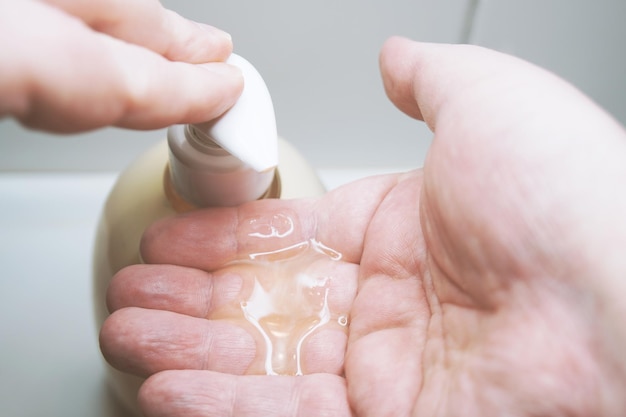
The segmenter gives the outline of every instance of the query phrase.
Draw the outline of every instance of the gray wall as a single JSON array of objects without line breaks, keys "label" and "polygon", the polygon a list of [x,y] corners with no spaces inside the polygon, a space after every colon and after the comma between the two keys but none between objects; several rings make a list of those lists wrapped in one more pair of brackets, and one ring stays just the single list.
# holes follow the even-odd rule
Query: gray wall
[{"label": "gray wall", "polygon": [[[255,64],[266,80],[275,103],[279,133],[293,143],[317,168],[356,167],[408,167],[421,165],[431,136],[427,129],[398,112],[385,98],[378,72],[378,50],[387,37],[398,34],[425,41],[477,43],[515,54],[552,70],[574,83],[614,114],[622,123],[626,123],[626,60],[623,44],[626,39],[626,0],[391,0],[385,1],[343,0],[318,0],[313,2],[236,0],[226,2],[189,0],[166,0],[163,4],[187,17],[220,27],[233,35],[235,50]],[[0,171],[48,170],[61,171],[99,170],[112,171],[121,169],[148,146],[164,137],[164,131],[137,132],[111,128],[85,134],[61,137],[25,130],[12,120],[2,120],[0,124]]]}]

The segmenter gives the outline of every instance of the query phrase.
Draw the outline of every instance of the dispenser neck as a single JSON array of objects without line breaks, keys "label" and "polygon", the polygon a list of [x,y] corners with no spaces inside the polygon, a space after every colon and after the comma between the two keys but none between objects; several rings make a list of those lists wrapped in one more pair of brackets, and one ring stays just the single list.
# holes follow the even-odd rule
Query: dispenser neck
[{"label": "dispenser neck", "polygon": [[207,135],[190,125],[176,125],[168,128],[169,166],[165,183],[166,191],[175,208],[185,210],[192,208],[215,206],[235,206],[245,202],[267,197],[280,197],[280,181],[275,168],[258,172],[219,146]]},{"label": "dispenser neck", "polygon": [[208,155],[221,156],[226,156],[231,154],[222,147],[209,135],[206,132],[192,124],[185,125],[184,134],[189,143],[200,152]]}]

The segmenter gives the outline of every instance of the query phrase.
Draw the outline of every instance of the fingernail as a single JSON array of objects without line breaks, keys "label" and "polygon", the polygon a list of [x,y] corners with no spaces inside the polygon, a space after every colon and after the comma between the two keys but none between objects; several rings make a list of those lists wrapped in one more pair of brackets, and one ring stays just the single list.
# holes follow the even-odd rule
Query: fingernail
[{"label": "fingernail", "polygon": [[213,62],[209,63],[201,64],[203,68],[223,77],[236,78],[242,78],[242,73],[241,69],[233,65],[221,62]]}]

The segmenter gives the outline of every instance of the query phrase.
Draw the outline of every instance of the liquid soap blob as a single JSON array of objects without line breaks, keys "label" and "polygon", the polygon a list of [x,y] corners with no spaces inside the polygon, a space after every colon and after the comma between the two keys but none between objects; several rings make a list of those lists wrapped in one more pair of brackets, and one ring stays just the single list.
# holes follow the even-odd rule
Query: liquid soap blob
[{"label": "liquid soap blob", "polygon": [[318,330],[328,327],[340,328],[347,333],[348,320],[346,312],[334,311],[330,301],[333,280],[334,280],[332,263],[341,259],[341,254],[315,240],[309,240],[274,251],[249,254],[248,259],[238,260],[228,264],[222,271],[235,273],[243,278],[243,285],[239,298],[230,303],[221,306],[209,316],[209,319],[225,319],[248,329],[254,335],[257,342],[257,356],[246,373],[250,374],[289,375],[301,375],[306,372],[302,362],[302,349],[308,338]]}]

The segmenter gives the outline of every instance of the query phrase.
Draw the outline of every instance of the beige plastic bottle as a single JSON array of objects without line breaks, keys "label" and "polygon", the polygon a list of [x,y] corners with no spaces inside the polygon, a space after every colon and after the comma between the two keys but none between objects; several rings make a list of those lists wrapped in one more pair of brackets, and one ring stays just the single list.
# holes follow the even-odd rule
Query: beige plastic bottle
[{"label": "beige plastic bottle", "polygon": [[[106,290],[111,279],[116,272],[128,265],[140,263],[139,244],[144,230],[157,219],[194,208],[212,206],[231,206],[261,198],[295,198],[319,196],[325,191],[314,171],[293,146],[277,137],[272,103],[264,83],[259,74],[246,60],[233,54],[229,62],[242,68],[245,83],[244,92],[233,108],[217,120],[197,125],[179,125],[170,127],[167,139],[142,155],[120,175],[106,202],[97,232],[94,256],[94,299],[96,320],[99,329],[109,314],[105,304]],[[143,379],[125,374],[108,367],[109,382],[114,393],[131,414],[140,416],[135,397]]]}]

